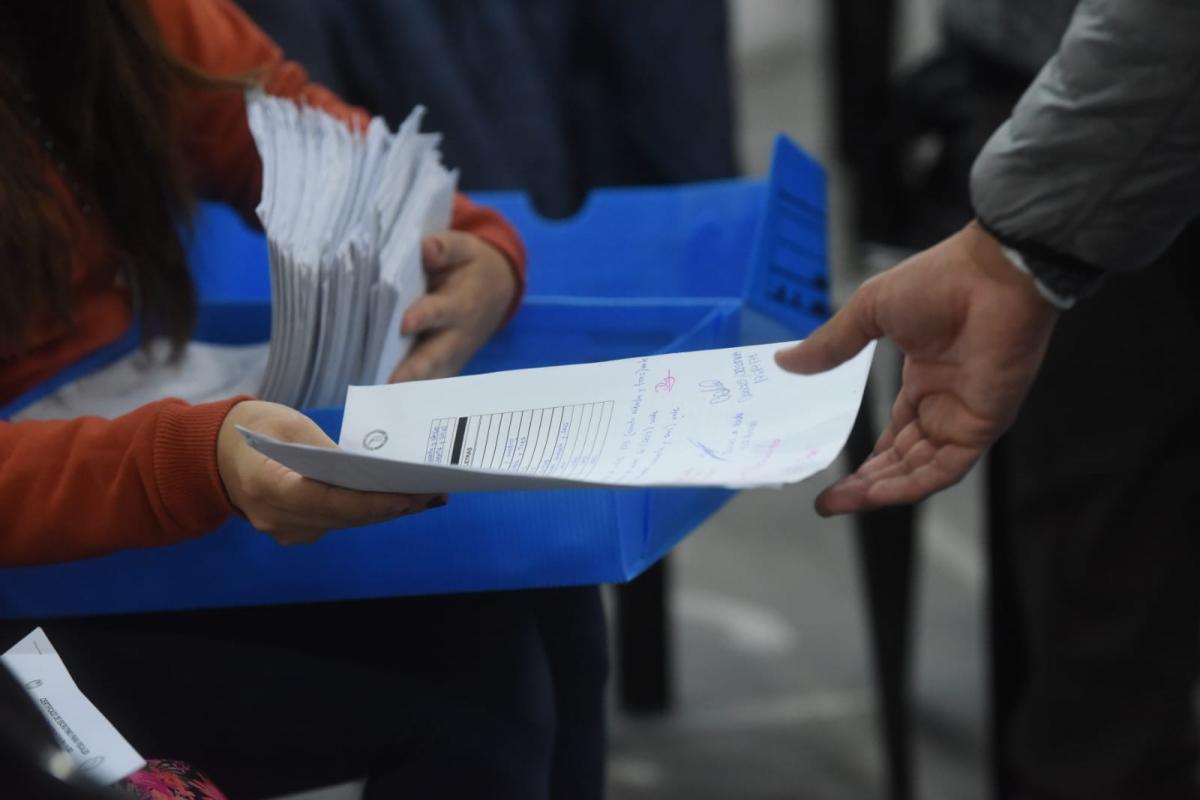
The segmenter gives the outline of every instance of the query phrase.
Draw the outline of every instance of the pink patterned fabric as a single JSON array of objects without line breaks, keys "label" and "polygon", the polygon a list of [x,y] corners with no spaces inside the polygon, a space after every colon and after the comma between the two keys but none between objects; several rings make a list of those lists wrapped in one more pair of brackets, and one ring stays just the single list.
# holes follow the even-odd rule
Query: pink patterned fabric
[{"label": "pink patterned fabric", "polygon": [[227,800],[226,796],[212,782],[207,776],[184,762],[160,759],[149,759],[145,768],[123,780],[117,786],[134,800]]}]

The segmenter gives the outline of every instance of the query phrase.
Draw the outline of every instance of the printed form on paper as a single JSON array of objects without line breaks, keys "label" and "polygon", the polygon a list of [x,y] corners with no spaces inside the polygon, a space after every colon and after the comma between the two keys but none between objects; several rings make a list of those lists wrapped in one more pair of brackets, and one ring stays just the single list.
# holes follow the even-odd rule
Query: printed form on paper
[{"label": "printed form on paper", "polygon": [[338,449],[284,443],[250,431],[241,431],[257,450],[308,477],[353,489],[413,493],[588,487],[678,487],[719,486],[738,488],[777,486],[802,480],[829,466],[844,447],[860,405],[875,345],[839,367],[814,376],[785,373],[772,357],[785,343],[649,356],[596,363],[521,370],[455,378],[350,389]]}]

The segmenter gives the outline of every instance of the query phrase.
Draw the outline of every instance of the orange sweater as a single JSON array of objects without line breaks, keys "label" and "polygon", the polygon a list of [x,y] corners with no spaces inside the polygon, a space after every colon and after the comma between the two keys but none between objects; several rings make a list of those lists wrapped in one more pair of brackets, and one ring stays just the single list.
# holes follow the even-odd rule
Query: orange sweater
[{"label": "orange sweater", "polygon": [[[170,399],[150,404],[113,421],[89,418],[58,422],[0,423],[0,565],[44,563],[87,557],[129,547],[165,544],[200,535],[219,526],[233,511],[219,477],[216,459],[216,433],[234,400],[194,406]],[[129,293],[118,283],[103,229],[72,207],[72,301],[76,324],[74,333],[49,320],[36,328],[28,346],[21,354],[0,354],[0,403],[11,399],[98,348],[119,338],[132,322]],[[228,0],[150,0],[167,45],[186,60],[213,75],[235,75],[259,68],[268,93],[291,97],[322,108],[353,125],[365,123],[367,113],[343,104],[325,88],[310,83],[301,66],[285,60],[276,45]],[[228,202],[250,216],[260,193],[261,166],[248,126],[243,98],[236,92],[187,90],[179,103],[181,130],[189,132],[188,161],[193,165],[201,195]],[[508,256],[523,287],[524,252],[514,231],[500,216],[457,196],[451,226],[477,234]],[[49,178],[65,193],[58,175]]]}]

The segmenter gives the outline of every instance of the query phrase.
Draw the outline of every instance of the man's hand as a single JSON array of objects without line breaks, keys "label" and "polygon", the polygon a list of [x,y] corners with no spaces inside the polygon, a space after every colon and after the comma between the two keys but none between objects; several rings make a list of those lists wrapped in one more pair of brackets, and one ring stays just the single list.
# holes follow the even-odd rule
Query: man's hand
[{"label": "man's hand", "polygon": [[501,324],[517,290],[516,278],[506,257],[498,250],[472,234],[456,231],[448,231],[427,237],[422,243],[422,257],[429,284],[429,292],[410,307],[402,319],[401,330],[404,335],[419,335],[417,342],[407,357],[393,371],[390,381],[397,382],[455,375]]},{"label": "man's hand", "polygon": [[330,447],[335,445],[315,423],[302,414],[285,406],[261,401],[247,401],[236,404],[228,413],[218,434],[217,452],[219,473],[231,502],[255,528],[270,535],[282,544],[295,544],[315,541],[330,530],[370,524],[444,504],[444,495],[404,495],[356,491],[332,486],[306,478],[251,448],[234,426],[239,425],[284,441]]},{"label": "man's hand", "polygon": [[1039,293],[1032,279],[1007,261],[995,239],[973,223],[956,234],[864,283],[842,310],[801,344],[776,354],[777,363],[786,370],[807,374],[828,370],[849,359],[873,339],[885,337],[893,341],[904,355],[901,389],[893,407],[891,420],[876,444],[873,454],[856,472],[826,489],[816,500],[817,512],[827,515],[867,510],[887,505],[914,503],[959,481],[1011,423],[1041,363],[1058,313]]}]

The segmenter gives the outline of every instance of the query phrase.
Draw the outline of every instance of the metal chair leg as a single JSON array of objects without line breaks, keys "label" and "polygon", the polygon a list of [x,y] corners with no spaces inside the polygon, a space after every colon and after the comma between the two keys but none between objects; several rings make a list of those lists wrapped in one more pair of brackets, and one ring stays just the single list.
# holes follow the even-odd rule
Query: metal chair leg
[{"label": "metal chair leg", "polygon": [[[910,687],[910,650],[914,577],[915,511],[906,505],[855,515],[855,528],[867,611],[886,766],[888,797],[892,800],[909,800],[913,794],[914,781],[910,727],[911,694]],[[847,452],[857,465],[870,454],[875,437],[869,420],[864,413],[852,431]],[[863,408],[870,408],[869,385]]]},{"label": "metal chair leg", "polygon": [[1003,439],[993,447],[987,463],[987,486],[986,509],[987,628],[988,754],[988,791],[992,800],[1002,800],[1014,796],[1018,786],[1012,770],[1008,738],[1014,711],[1027,682],[1026,652],[1015,585],[1014,567],[1009,550],[1010,523],[1005,513],[1006,505],[1004,469],[1007,448]]},{"label": "metal chair leg", "polygon": [[657,714],[669,711],[673,700],[672,685],[671,632],[668,604],[669,590],[669,560],[664,558],[630,583],[616,586],[616,686],[621,707],[628,712],[640,714]]}]

